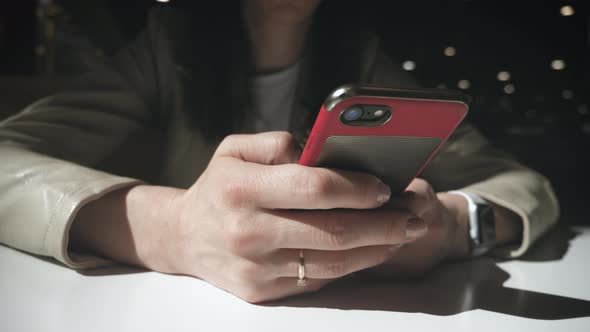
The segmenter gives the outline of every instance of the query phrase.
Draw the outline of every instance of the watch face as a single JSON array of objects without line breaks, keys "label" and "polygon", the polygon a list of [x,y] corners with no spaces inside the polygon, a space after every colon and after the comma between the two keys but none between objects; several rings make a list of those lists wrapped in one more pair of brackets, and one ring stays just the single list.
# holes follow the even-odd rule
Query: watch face
[{"label": "watch face", "polygon": [[482,204],[478,204],[477,214],[478,214],[479,233],[480,245],[486,246],[495,243],[496,239],[495,223],[494,216],[494,212],[492,208],[488,205]]}]

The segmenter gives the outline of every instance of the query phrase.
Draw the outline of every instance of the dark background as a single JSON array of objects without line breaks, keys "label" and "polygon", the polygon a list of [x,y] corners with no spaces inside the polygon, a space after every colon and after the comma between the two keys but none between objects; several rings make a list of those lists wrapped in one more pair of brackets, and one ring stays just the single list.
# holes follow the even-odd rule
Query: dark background
[{"label": "dark background", "polygon": [[[562,221],[569,224],[590,224],[585,207],[590,202],[587,188],[590,183],[590,3],[586,1],[485,1],[481,0],[415,1],[373,1],[358,1],[361,6],[372,6],[369,14],[383,40],[387,51],[405,65],[414,64],[413,73],[425,87],[461,88],[458,82],[467,80],[470,84],[461,86],[475,98],[469,117],[495,144],[511,153],[524,163],[538,170],[550,178],[558,194],[562,208]],[[0,2],[0,118],[16,112],[35,99],[59,90],[69,79],[115,53],[141,30],[148,9],[157,3],[153,0],[84,0],[40,1],[20,0]],[[566,66],[559,71],[551,67],[554,60],[561,60]],[[562,16],[563,6],[571,6],[575,12],[570,16]],[[508,71],[511,77],[506,81],[498,80],[500,71]],[[450,57],[443,52],[452,46],[456,53]]]}]

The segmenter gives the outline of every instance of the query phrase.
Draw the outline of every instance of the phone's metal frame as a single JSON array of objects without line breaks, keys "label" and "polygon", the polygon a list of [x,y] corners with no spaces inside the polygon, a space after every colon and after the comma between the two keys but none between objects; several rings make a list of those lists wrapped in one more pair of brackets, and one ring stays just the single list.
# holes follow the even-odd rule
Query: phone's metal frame
[{"label": "phone's metal frame", "polygon": [[424,100],[446,102],[462,103],[468,106],[472,102],[472,98],[468,95],[455,90],[441,89],[415,89],[395,88],[376,86],[361,86],[353,84],[347,84],[340,87],[332,92],[326,99],[324,103],[324,107],[328,112],[332,111],[337,104],[352,97],[367,96],[367,97],[376,98],[382,97],[387,98],[395,96],[398,99]]}]

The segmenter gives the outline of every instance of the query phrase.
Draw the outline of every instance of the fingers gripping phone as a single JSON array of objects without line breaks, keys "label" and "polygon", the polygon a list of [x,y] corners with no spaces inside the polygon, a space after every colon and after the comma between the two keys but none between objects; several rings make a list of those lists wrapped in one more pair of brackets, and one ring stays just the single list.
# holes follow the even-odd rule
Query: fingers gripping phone
[{"label": "fingers gripping phone", "polygon": [[435,89],[401,89],[373,86],[345,85],[333,91],[325,101],[316,120],[299,161],[300,165],[324,167],[365,172],[376,176],[389,185],[393,194],[400,194],[430,161],[467,114],[468,108],[469,96],[456,91]]}]

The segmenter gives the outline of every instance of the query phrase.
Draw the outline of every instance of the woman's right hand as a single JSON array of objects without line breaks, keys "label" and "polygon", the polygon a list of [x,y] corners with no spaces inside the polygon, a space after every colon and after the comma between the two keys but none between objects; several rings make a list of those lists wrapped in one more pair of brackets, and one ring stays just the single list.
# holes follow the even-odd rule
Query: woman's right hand
[{"label": "woman's right hand", "polygon": [[[139,186],[119,194],[126,197],[121,201],[115,193],[82,208],[72,229],[72,236],[77,244],[114,259],[146,267],[160,272],[191,275],[201,278],[250,302],[259,302],[317,290],[332,280],[385,262],[396,252],[401,244],[413,241],[424,234],[427,228],[423,221],[407,211],[376,209],[390,198],[390,190],[378,178],[367,174],[296,165],[297,156],[292,147],[293,138],[286,132],[271,132],[261,134],[228,136],[219,146],[205,171],[191,188],[186,190],[159,187]],[[307,282],[303,288],[297,285],[300,248],[304,253]],[[124,217],[124,221],[104,215],[105,211]],[[99,222],[91,221],[99,215],[103,215]]]},{"label": "woman's right hand", "polygon": [[[252,135],[235,135],[227,137],[218,148],[206,170],[191,188],[175,198],[171,205],[169,227],[165,227],[167,265],[171,272],[197,276],[250,302],[260,302],[318,289],[333,279],[385,262],[402,244],[424,234],[426,227],[423,222],[412,215],[401,211],[369,210],[378,207],[389,199],[390,189],[375,177],[367,174],[301,166],[296,164],[297,156],[293,150],[292,136],[284,131]],[[307,284],[304,288],[297,285],[299,249],[304,251]]]}]

